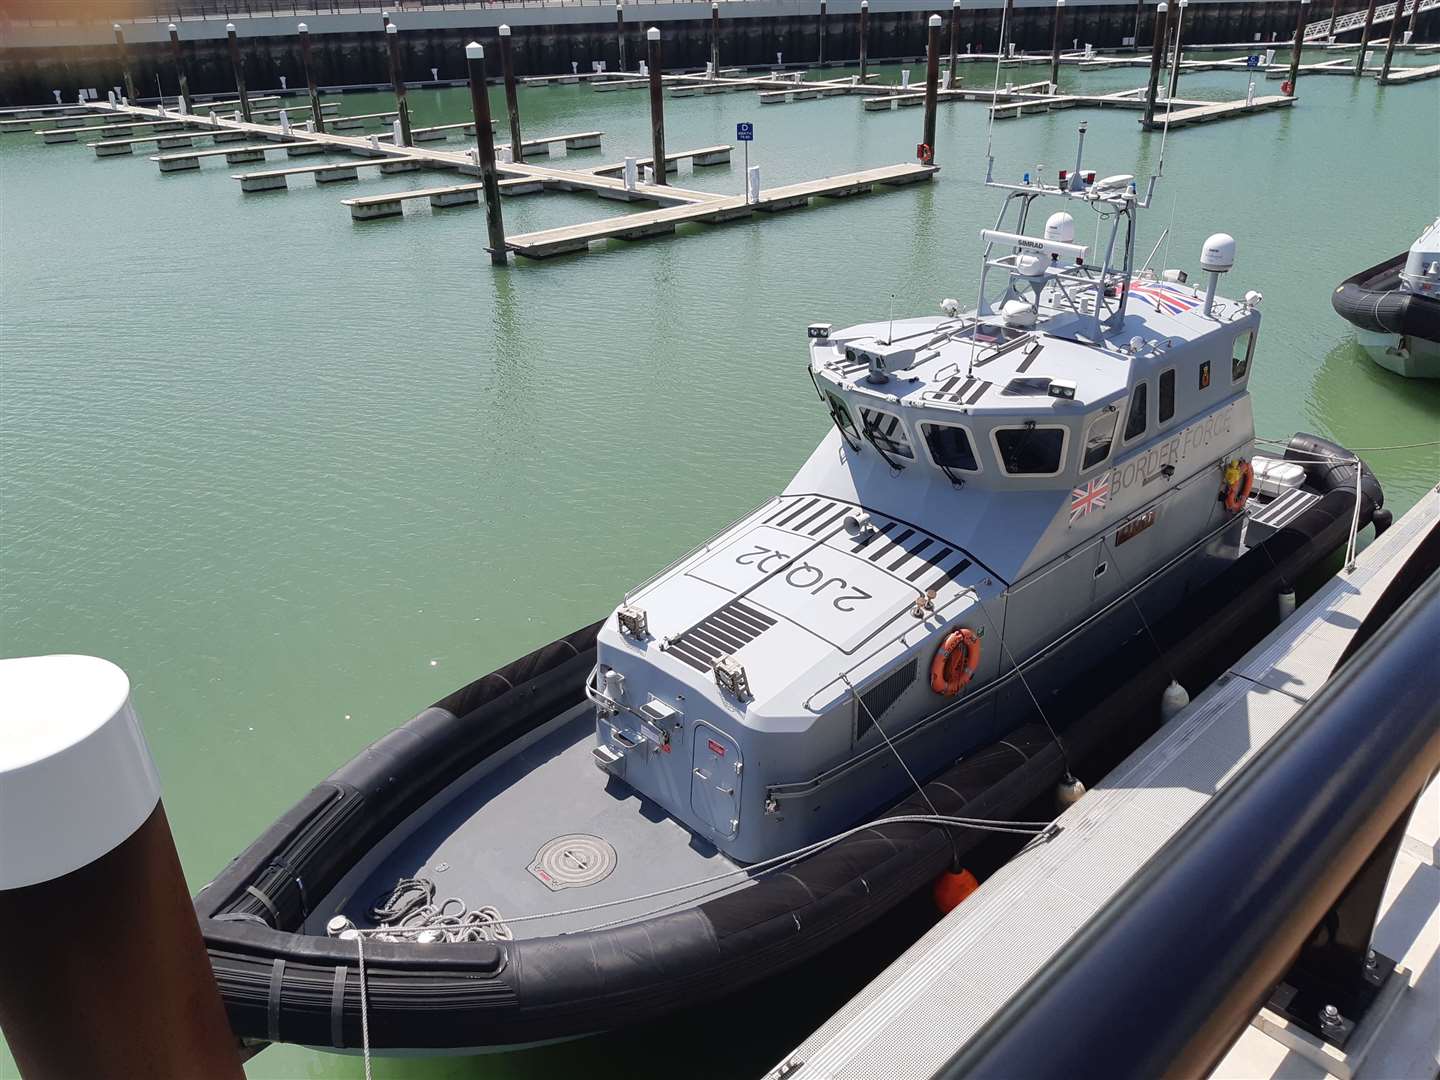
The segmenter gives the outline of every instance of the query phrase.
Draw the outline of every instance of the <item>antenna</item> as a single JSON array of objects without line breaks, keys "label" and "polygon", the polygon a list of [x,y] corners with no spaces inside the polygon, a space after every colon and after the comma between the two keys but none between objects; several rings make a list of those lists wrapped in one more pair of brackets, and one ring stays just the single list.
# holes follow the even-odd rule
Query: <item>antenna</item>
[{"label": "antenna", "polygon": [[891,303],[890,307],[889,324],[887,331],[887,335],[885,344],[888,345],[893,342],[893,323],[895,294],[892,292],[890,296]]},{"label": "antenna", "polygon": [[993,129],[995,116],[995,106],[998,100],[998,87],[1003,59],[1003,51],[1006,40],[1007,18],[1011,6],[1007,3],[1002,10],[1002,16],[997,47],[995,74],[987,132],[986,156],[987,160],[986,183],[992,179],[994,158],[992,152]]}]

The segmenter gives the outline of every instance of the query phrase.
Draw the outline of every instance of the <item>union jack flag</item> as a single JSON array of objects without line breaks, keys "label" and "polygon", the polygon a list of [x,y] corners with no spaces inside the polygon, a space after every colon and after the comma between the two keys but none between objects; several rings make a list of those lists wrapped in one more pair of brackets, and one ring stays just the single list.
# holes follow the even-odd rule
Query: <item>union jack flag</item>
[{"label": "union jack flag", "polygon": [[1201,301],[1192,295],[1175,287],[1160,283],[1140,283],[1132,282],[1129,290],[1131,294],[1150,300],[1158,310],[1172,314],[1179,314],[1192,310],[1200,305]]},{"label": "union jack flag", "polygon": [[1089,481],[1086,485],[1072,489],[1069,523],[1073,525],[1077,521],[1094,511],[1103,509],[1108,503],[1110,474],[1108,471],[1100,476]]}]

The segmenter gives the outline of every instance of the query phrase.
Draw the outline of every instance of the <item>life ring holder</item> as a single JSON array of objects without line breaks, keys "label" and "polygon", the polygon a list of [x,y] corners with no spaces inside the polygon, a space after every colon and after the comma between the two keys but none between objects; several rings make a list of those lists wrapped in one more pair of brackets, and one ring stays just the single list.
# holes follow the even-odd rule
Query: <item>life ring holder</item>
[{"label": "life ring holder", "polygon": [[1240,512],[1245,506],[1253,489],[1254,473],[1251,463],[1243,458],[1226,466],[1225,478],[1226,484],[1224,499],[1226,509],[1232,512]]},{"label": "life ring holder", "polygon": [[923,164],[928,165],[932,165],[934,161],[933,149],[928,143],[921,143],[917,144],[917,159]]},{"label": "life ring holder", "polygon": [[954,696],[971,681],[980,662],[981,652],[980,640],[977,634],[969,628],[962,627],[951,631],[943,640],[932,661],[930,676],[931,687],[933,691],[944,696]]}]

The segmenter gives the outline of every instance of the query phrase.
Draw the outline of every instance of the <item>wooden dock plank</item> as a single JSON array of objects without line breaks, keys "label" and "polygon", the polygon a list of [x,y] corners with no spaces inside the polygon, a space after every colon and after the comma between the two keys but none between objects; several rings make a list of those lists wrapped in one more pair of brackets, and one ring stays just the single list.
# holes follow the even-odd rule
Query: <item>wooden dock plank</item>
[{"label": "wooden dock plank", "polygon": [[226,155],[274,150],[282,150],[288,147],[303,144],[296,142],[267,141],[262,143],[244,144],[228,144],[222,147],[210,148],[200,150],[150,155],[149,160],[159,162],[169,162],[198,159]]},{"label": "wooden dock plank", "polygon": [[[1219,102],[1178,110],[1167,116],[1170,129],[1218,120],[1227,119],[1273,109],[1292,106],[1297,98],[1284,95],[1258,96],[1250,103],[1242,99],[1226,102]],[[1168,121],[1164,115],[1157,112],[1154,122],[1157,128]]]}]

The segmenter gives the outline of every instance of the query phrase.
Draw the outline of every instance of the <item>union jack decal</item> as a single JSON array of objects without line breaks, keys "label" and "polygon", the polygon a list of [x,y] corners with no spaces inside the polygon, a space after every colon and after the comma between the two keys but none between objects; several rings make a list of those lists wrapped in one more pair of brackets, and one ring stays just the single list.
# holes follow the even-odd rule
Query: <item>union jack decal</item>
[{"label": "union jack decal", "polygon": [[1072,525],[1080,519],[1094,511],[1103,509],[1107,505],[1110,492],[1110,474],[1108,471],[1100,476],[1089,481],[1086,485],[1072,489],[1069,521]]},{"label": "union jack decal", "polygon": [[1194,309],[1199,306],[1201,301],[1192,295],[1175,287],[1160,283],[1132,283],[1129,290],[1131,294],[1150,300],[1155,306],[1157,310],[1172,314],[1180,314]]}]

